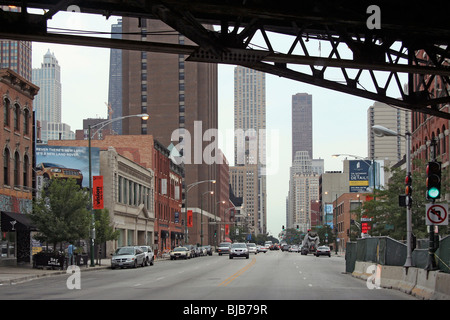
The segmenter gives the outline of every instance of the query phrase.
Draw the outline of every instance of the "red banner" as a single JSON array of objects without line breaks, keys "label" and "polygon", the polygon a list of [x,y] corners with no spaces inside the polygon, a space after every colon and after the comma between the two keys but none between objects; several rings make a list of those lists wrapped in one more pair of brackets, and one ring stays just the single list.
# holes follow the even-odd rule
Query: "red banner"
[{"label": "red banner", "polygon": [[229,225],[227,225],[229,224],[225,225],[225,235],[229,235]]},{"label": "red banner", "polygon": [[93,176],[93,209],[103,209],[104,207],[103,194],[103,176]]},{"label": "red banner", "polygon": [[187,213],[187,227],[193,227],[193,214],[192,210],[188,210]]}]

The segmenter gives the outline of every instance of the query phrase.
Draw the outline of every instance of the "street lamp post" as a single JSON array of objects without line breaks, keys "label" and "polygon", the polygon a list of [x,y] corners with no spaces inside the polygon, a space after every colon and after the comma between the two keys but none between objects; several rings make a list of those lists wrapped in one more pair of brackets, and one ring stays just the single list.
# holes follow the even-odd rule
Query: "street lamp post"
[{"label": "street lamp post", "polygon": [[[372,129],[375,135],[379,137],[388,136],[400,136],[406,139],[406,161],[407,169],[406,167],[407,176],[411,176],[411,134],[408,130],[404,135],[398,133],[394,131],[379,125],[373,125]],[[413,267],[412,260],[412,242],[411,244],[412,236],[412,219],[411,202],[409,202],[406,207],[407,209],[406,219],[407,225],[407,255],[404,267]]]},{"label": "street lamp post", "polygon": [[185,198],[185,222],[184,220],[185,228],[185,244],[189,243],[188,242],[188,236],[187,221],[187,217],[188,199],[188,191],[199,184],[209,182],[216,183],[216,180],[212,179],[213,180],[206,180],[195,182],[191,184],[186,187]]},{"label": "street lamp post", "polygon": [[93,135],[91,137],[91,129],[100,126],[94,134],[94,135],[101,129],[107,125],[113,122],[127,118],[132,117],[139,117],[146,121],[150,116],[147,114],[138,114],[136,115],[129,115],[103,121],[98,123],[94,125],[88,125],[88,148],[89,170],[89,209],[91,213],[91,236],[90,234],[91,242],[90,246],[91,254],[91,262],[90,266],[93,267],[95,266],[94,257],[94,252],[95,230],[95,217],[93,209],[92,200],[92,170],[91,147],[91,139]]},{"label": "street lamp post", "polygon": [[206,194],[214,194],[214,191],[206,191],[208,192],[204,192],[201,197],[201,224],[200,222],[201,228],[201,236],[200,234],[201,242],[201,246],[203,246],[203,215],[203,196]]}]

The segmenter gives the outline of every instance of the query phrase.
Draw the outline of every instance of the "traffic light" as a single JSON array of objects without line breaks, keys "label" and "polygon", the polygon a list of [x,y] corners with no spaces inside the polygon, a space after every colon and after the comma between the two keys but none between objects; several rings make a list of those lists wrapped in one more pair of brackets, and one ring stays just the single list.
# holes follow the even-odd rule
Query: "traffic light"
[{"label": "traffic light", "polygon": [[428,162],[426,172],[427,176],[426,183],[426,198],[429,200],[433,200],[439,198],[440,198],[441,192],[441,162],[431,161],[433,162]]},{"label": "traffic light", "polygon": [[412,177],[410,173],[406,176],[405,181],[405,204],[410,207],[412,203]]}]

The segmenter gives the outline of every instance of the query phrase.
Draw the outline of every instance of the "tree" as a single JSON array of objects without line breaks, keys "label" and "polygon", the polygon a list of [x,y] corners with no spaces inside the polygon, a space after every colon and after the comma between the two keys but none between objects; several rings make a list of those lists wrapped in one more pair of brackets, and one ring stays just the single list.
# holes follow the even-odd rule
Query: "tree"
[{"label": "tree", "polygon": [[[108,209],[103,209],[99,210],[94,210],[95,222],[95,238],[94,245],[97,245],[97,250],[99,249],[99,245],[112,240],[116,240],[119,238],[120,232],[119,230],[115,230],[111,225],[110,217]],[[98,251],[97,251],[97,260],[100,255]]]},{"label": "tree", "polygon": [[[370,234],[374,236],[389,236],[398,240],[406,240],[406,207],[399,207],[399,195],[405,194],[405,183],[406,171],[399,168],[389,168],[385,167],[385,169],[392,174],[385,189],[373,191],[373,200],[364,202],[362,209],[365,215],[372,218],[372,229]],[[412,195],[413,201],[411,208],[412,216],[412,229],[413,233],[418,239],[427,237],[427,233],[425,219],[425,206],[427,202],[425,195],[426,183],[426,176],[425,171],[426,165],[424,161],[418,160],[414,160],[414,167],[418,169],[412,172],[412,183],[413,191]],[[448,175],[445,170],[443,174],[442,191],[443,195],[449,192],[448,179]],[[448,232],[448,228],[440,228],[440,233]]]},{"label": "tree", "polygon": [[38,234],[34,237],[39,241],[51,243],[55,251],[57,242],[73,242],[77,240],[87,238],[89,233],[91,218],[88,208],[89,204],[89,195],[81,189],[74,179],[60,180],[52,180],[48,188],[42,190],[41,195],[33,204],[33,212],[29,215],[38,230]]}]

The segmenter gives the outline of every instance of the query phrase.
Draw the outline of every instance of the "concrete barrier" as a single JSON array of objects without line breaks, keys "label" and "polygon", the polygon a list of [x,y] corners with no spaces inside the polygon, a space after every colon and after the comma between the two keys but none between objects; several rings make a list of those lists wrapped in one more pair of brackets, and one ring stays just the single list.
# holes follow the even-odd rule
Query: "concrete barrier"
[{"label": "concrete barrier", "polygon": [[[384,288],[396,289],[408,294],[414,295],[418,298],[426,300],[450,300],[450,274],[437,271],[427,271],[422,269],[411,267],[392,266],[378,265],[372,262],[368,262],[356,261],[354,270],[352,276],[366,281],[371,276],[374,283]],[[375,268],[370,266],[376,266]]]},{"label": "concrete barrier", "polygon": [[401,278],[402,280],[403,274],[403,267],[395,266],[390,266],[382,265],[381,267],[380,284],[381,287],[392,289],[399,289]]},{"label": "concrete barrier", "polygon": [[438,271],[429,271],[422,269],[418,269],[417,280],[416,286],[412,290],[412,295],[422,299],[429,300],[433,296],[436,285],[436,280]]},{"label": "concrete barrier", "polygon": [[450,274],[446,273],[438,272],[436,276],[436,284],[434,292],[431,298],[431,299],[444,300],[450,300]]},{"label": "concrete barrier", "polygon": [[418,271],[420,269],[410,267],[408,268],[403,268],[401,280],[400,278],[398,285],[398,290],[408,294],[411,294],[413,289],[416,285],[417,281],[417,277]]}]

